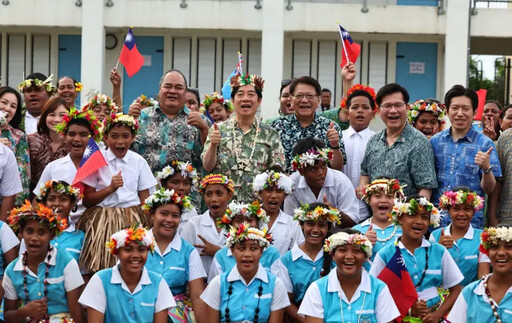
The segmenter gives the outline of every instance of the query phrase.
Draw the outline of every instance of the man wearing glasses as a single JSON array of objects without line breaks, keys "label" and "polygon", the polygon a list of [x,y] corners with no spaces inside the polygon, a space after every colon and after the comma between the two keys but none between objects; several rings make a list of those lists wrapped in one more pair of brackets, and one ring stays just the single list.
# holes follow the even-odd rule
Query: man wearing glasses
[{"label": "man wearing glasses", "polygon": [[433,150],[427,138],[407,123],[407,112],[409,97],[407,90],[396,82],[384,86],[377,92],[376,101],[380,109],[379,114],[386,126],[384,130],[377,133],[369,140],[361,167],[361,176],[358,191],[359,196],[361,189],[375,179],[383,176],[398,179],[401,185],[406,185],[403,189],[405,195],[418,194],[430,199],[432,189],[437,188],[437,180],[435,171]]}]

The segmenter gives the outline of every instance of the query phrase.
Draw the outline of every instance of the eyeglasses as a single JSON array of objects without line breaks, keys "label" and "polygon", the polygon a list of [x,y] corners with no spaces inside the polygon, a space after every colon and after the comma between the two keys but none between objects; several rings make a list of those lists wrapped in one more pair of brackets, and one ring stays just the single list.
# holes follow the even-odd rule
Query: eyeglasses
[{"label": "eyeglasses", "polygon": [[301,94],[293,95],[293,99],[301,101],[299,100],[301,100],[305,98],[308,100],[312,100],[317,97],[318,97],[318,95],[309,93],[305,94]]},{"label": "eyeglasses", "polygon": [[406,103],[402,102],[398,102],[396,103],[390,103],[382,104],[380,107],[384,109],[389,109],[393,108],[393,107],[397,109],[404,108],[406,105]]}]

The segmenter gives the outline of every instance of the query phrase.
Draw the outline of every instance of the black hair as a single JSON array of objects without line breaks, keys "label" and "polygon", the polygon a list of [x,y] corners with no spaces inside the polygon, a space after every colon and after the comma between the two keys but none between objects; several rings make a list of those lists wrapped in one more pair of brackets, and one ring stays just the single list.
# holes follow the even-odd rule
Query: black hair
[{"label": "black hair", "polygon": [[512,104],[511,104],[504,106],[504,107],[501,111],[500,115],[500,119],[503,119],[505,117],[506,111],[510,109],[511,107],[512,109]]},{"label": "black hair", "polygon": [[25,80],[36,79],[43,81],[47,79],[47,76],[41,73],[37,72],[36,72],[29,75],[25,78]]},{"label": "black hair", "polygon": [[361,96],[368,98],[370,105],[371,110],[374,110],[375,106],[375,102],[373,97],[366,91],[362,90],[356,90],[350,94],[347,98],[346,103],[347,108],[350,108],[351,102],[353,98]]},{"label": "black hair", "polygon": [[201,102],[200,97],[200,93],[198,89],[196,88],[188,87],[186,92],[193,93],[197,100],[198,104],[202,103]]},{"label": "black hair", "polygon": [[18,103],[17,104],[15,113],[13,117],[9,123],[12,127],[16,129],[20,129],[20,124],[22,120],[22,113],[21,109],[22,105],[22,98],[19,92],[17,91],[13,88],[8,86],[3,86],[5,87],[0,87],[0,98],[4,96],[7,93],[11,93],[15,95],[17,99]]},{"label": "black hair", "polygon": [[[180,70],[175,69],[171,69],[167,71],[162,75],[162,76],[159,82],[159,88],[160,88],[164,79],[166,75],[170,73],[175,72],[179,74],[183,77],[185,86],[185,88],[188,92],[188,84],[187,80],[185,76]],[[197,101],[200,102],[200,100]]]},{"label": "black hair", "polygon": [[[231,99],[233,103],[236,94],[240,88],[240,86],[236,87],[233,87],[231,91]],[[262,97],[262,93],[261,89],[255,87],[255,91],[259,99],[263,98]]]},{"label": "black hair", "polygon": [[133,136],[135,136],[137,132],[137,130],[136,130],[132,127],[120,122],[116,122],[107,129],[104,130],[107,130],[103,133],[104,137],[107,137],[111,130],[114,128],[126,127],[129,128],[130,131]]},{"label": "black hair", "polygon": [[321,88],[320,84],[315,78],[308,76],[302,76],[296,79],[293,79],[290,85],[290,93],[293,95],[298,84],[304,84],[309,85],[315,88],[315,91],[317,95],[321,95]]},{"label": "black hair", "polygon": [[457,186],[452,189],[452,191],[456,192],[458,191],[462,191],[466,193],[474,192],[468,187],[466,186]]},{"label": "black hair", "polygon": [[[323,256],[323,264],[321,272],[321,277],[328,275],[330,272],[333,259],[332,255],[328,252],[324,251]],[[361,234],[361,232],[352,228],[344,228],[337,231],[340,232],[344,232],[348,234]],[[326,239],[330,237],[333,234],[330,232],[327,233]],[[366,257],[366,252],[365,255]]]},{"label": "black hair", "polygon": [[90,124],[86,119],[82,118],[74,118],[70,120],[65,129],[65,135],[66,135],[72,125],[77,125],[84,126],[88,130],[91,135],[93,135]]},{"label": "black hair", "polygon": [[405,103],[408,103],[410,98],[409,94],[406,88],[397,83],[389,83],[380,88],[376,96],[376,102],[378,106],[380,106],[384,97],[395,93],[401,93],[403,97]]},{"label": "black hair", "polygon": [[[57,191],[57,185],[61,184],[69,187],[71,185],[64,181],[56,181],[56,180],[52,182],[52,187],[50,188],[56,191]],[[41,202],[45,205],[46,205],[48,196],[48,194],[46,194],[41,200]],[[70,197],[71,201],[72,204],[76,203],[76,197],[73,195],[67,195]]]},{"label": "black hair", "polygon": [[57,88],[59,87],[59,83],[65,78],[67,78],[71,79],[75,88],[76,88],[76,85],[75,84],[79,82],[75,79],[69,76],[63,76],[60,78],[59,79],[57,83]]},{"label": "black hair", "polygon": [[407,196],[406,195],[405,203],[407,203],[411,201],[412,199],[417,200],[422,197],[424,197],[417,194],[411,194]]},{"label": "black hair", "polygon": [[500,113],[503,109],[503,106],[502,105],[499,101],[495,100],[487,100],[484,105],[491,104],[495,104],[498,108],[500,111]]},{"label": "black hair", "polygon": [[293,79],[283,79],[281,82],[280,92],[280,96],[281,96],[284,89],[285,88],[291,84]]},{"label": "black hair", "polygon": [[309,150],[313,148],[317,149],[321,149],[325,148],[325,143],[322,141],[316,138],[312,137],[307,137],[298,141],[297,141],[293,148],[292,155],[293,156],[300,155],[305,153]]},{"label": "black hair", "polygon": [[321,93],[328,92],[330,94],[332,94],[331,90],[330,90],[326,88],[322,88]]},{"label": "black hair", "polygon": [[448,111],[452,100],[455,97],[464,96],[470,99],[473,111],[477,110],[478,104],[478,96],[475,91],[469,88],[465,88],[464,86],[460,85],[454,85],[445,95],[444,99],[447,111]]}]

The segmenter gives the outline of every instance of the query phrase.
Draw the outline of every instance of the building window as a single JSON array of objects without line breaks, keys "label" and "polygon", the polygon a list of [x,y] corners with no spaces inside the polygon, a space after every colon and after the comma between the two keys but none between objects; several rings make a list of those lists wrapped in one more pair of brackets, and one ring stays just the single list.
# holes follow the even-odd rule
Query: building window
[{"label": "building window", "polygon": [[23,81],[25,75],[25,71],[26,63],[25,58],[26,50],[25,35],[8,35],[8,42],[7,75],[7,85],[12,87],[17,88],[17,85]]},{"label": "building window", "polygon": [[216,63],[216,39],[208,39],[198,39],[197,54],[198,52],[197,71],[197,87],[201,93],[212,93],[215,89]]},{"label": "building window", "polygon": [[292,77],[295,78],[306,75],[309,76],[311,75],[311,60],[312,42],[308,40],[294,40],[293,43],[292,66]]}]

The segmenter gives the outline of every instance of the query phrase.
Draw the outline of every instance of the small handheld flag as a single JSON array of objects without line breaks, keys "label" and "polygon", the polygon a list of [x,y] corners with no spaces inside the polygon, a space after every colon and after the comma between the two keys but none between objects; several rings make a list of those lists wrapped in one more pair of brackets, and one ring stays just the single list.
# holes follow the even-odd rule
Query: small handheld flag
[{"label": "small handheld flag", "polygon": [[344,29],[338,22],[339,31],[342,43],[343,52],[341,61],[340,66],[342,69],[349,61],[355,63],[359,56],[361,50],[361,46],[353,41],[350,35],[346,29]]},{"label": "small handheld flag", "polygon": [[131,26],[125,38],[125,40],[118,61],[123,64],[127,74],[130,77],[137,73],[143,65],[144,61],[143,57],[138,50],[136,45],[134,36],[132,30]]},{"label": "small handheld flag", "polygon": [[225,83],[221,91],[223,96],[225,100],[230,100],[231,96],[231,86],[230,81],[231,83],[231,78],[236,75],[242,75],[243,73],[243,58],[242,54],[238,51],[238,61],[236,66],[234,70],[228,78]]},{"label": "small handheld flag", "polygon": [[87,177],[102,167],[107,166],[107,163],[98,147],[96,143],[92,137],[90,137],[83,155],[79,168],[75,177],[73,181],[72,186],[80,182]]}]

